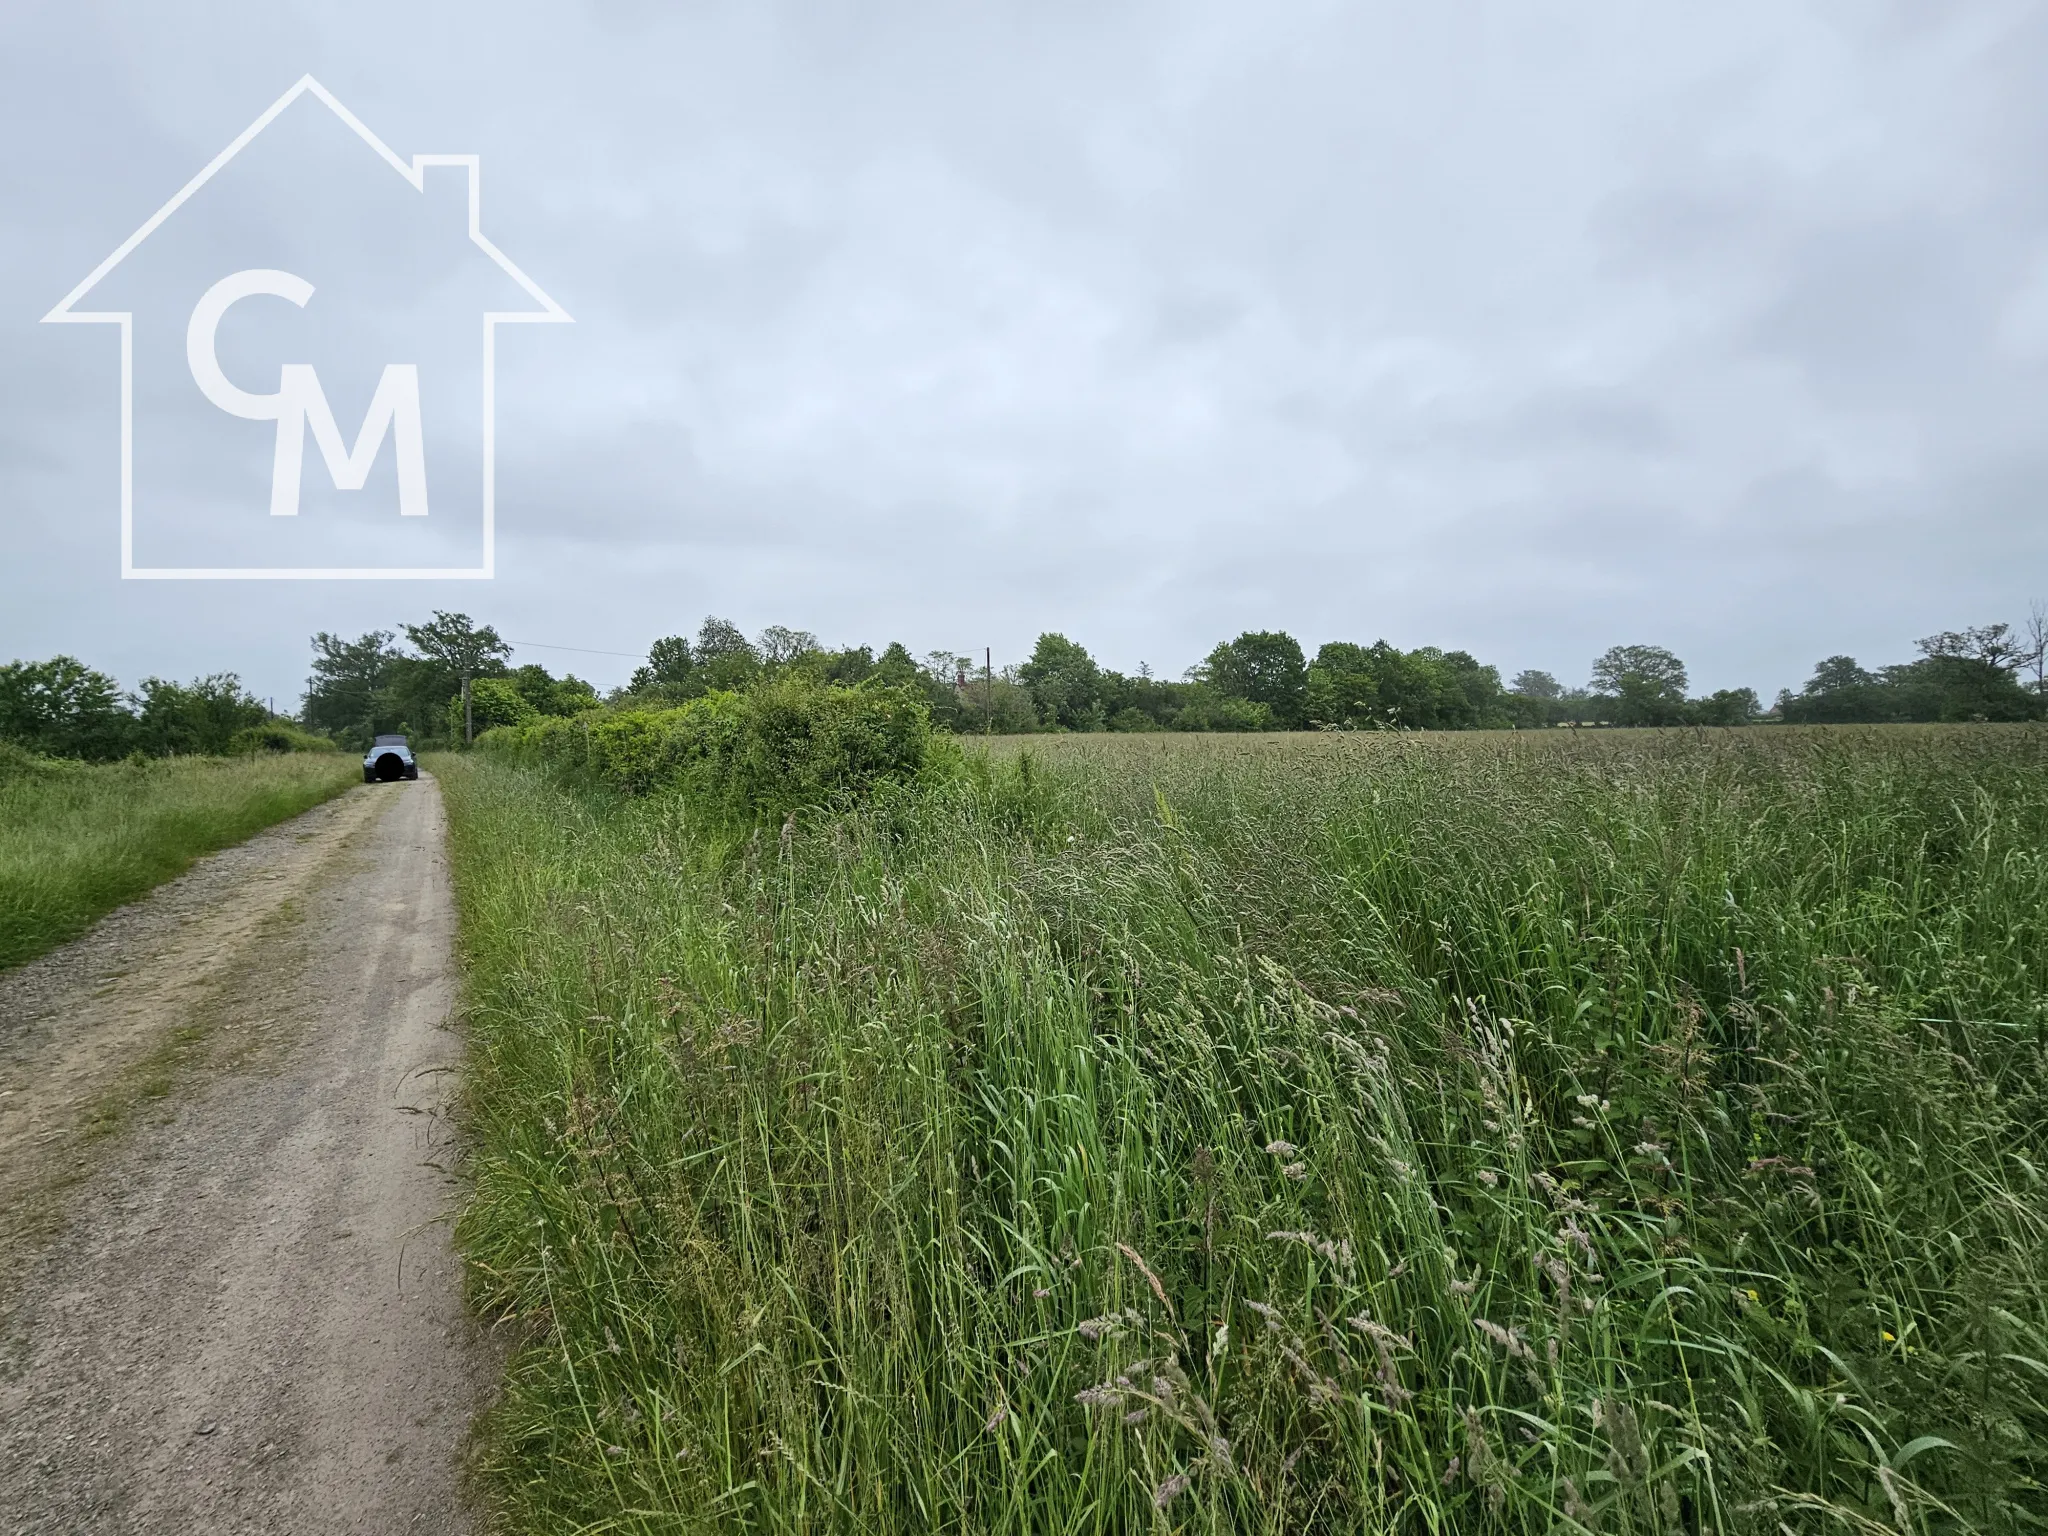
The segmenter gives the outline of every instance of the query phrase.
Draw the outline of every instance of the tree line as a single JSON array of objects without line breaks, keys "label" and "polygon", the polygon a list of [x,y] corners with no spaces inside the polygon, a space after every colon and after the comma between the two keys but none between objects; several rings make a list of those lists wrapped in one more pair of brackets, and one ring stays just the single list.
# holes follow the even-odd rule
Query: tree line
[{"label": "tree line", "polygon": [[1781,691],[1774,712],[1787,723],[1869,723],[1960,720],[2010,721],[2041,718],[2048,695],[2048,610],[2036,605],[2021,631],[2001,623],[1939,634],[1919,640],[1916,660],[1868,671],[1847,655],[1823,659],[1801,692]]},{"label": "tree line", "polygon": [[522,723],[539,715],[573,715],[602,703],[596,687],[571,675],[556,679],[541,665],[509,666],[511,647],[491,625],[477,625],[468,615],[436,611],[427,623],[401,625],[398,630],[373,630],[351,641],[322,631],[312,638],[313,660],[301,712],[306,726],[352,746],[366,746],[375,734],[404,732],[424,744],[465,742],[494,725]]},{"label": "tree line", "polygon": [[1510,682],[1467,652],[1330,641],[1310,658],[1296,639],[1280,631],[1249,631],[1219,645],[1176,681],[1102,667],[1082,645],[1058,633],[1041,634],[1028,660],[998,670],[977,668],[970,657],[942,651],[916,659],[905,646],[825,648],[811,632],[773,625],[753,642],[727,620],[707,617],[695,637],[664,636],[613,703],[667,704],[796,672],[830,685],[910,685],[925,692],[935,723],[956,731],[1244,731],[1320,729],[1456,730],[1586,726],[1742,725],[1757,722],[2015,721],[2048,714],[2048,612],[2037,608],[2024,632],[2000,623],[1922,639],[1917,660],[1868,672],[1846,656],[1823,660],[1802,691],[1783,690],[1767,711],[1752,688],[1725,689],[1693,697],[1683,660],[1651,644],[1614,646],[1592,662],[1587,684],[1568,687],[1543,670],[1523,670]]},{"label": "tree line", "polygon": [[133,693],[124,693],[112,678],[71,657],[62,655],[43,661],[17,661],[0,665],[0,740],[44,756],[104,761],[136,756],[221,755],[247,750],[288,750],[316,743],[246,690],[235,673],[220,673],[181,683],[151,676]]},{"label": "tree line", "polygon": [[150,677],[133,694],[71,656],[0,664],[0,739],[46,755],[94,759],[339,745],[362,749],[376,733],[405,732],[423,745],[464,743],[484,730],[602,707],[659,707],[791,676],[826,686],[911,688],[925,698],[934,725],[957,732],[1386,730],[2035,720],[2048,714],[2048,611],[2037,605],[2025,625],[1990,624],[1923,638],[1913,660],[1867,669],[1848,655],[1823,659],[1801,690],[1782,690],[1768,710],[1747,687],[1693,696],[1683,660],[1657,645],[1617,645],[1593,660],[1587,683],[1568,687],[1547,671],[1524,670],[1509,681],[1466,651],[1331,641],[1311,655],[1285,631],[1249,631],[1219,645],[1176,680],[1106,668],[1066,635],[1042,633],[1026,661],[985,670],[950,650],[915,657],[904,645],[827,647],[812,632],[775,625],[751,639],[726,619],[707,617],[694,634],[658,638],[625,686],[602,695],[591,683],[532,664],[511,666],[512,647],[491,627],[454,612],[349,639],[322,631],[312,638],[312,668],[296,718],[274,714],[229,672],[181,683]]},{"label": "tree line", "polygon": [[436,612],[428,622],[369,632],[351,641],[325,632],[314,635],[312,670],[296,715],[278,714],[248,692],[236,673],[213,674],[184,685],[153,677],[126,694],[112,677],[68,656],[0,664],[0,740],[46,756],[105,761],[131,756],[224,755],[246,751],[366,748],[375,734],[402,731],[429,746],[467,741],[479,729],[541,713],[574,714],[602,703],[595,687],[573,677],[556,679],[539,666],[509,667],[510,647],[491,626],[478,626],[467,615]]}]

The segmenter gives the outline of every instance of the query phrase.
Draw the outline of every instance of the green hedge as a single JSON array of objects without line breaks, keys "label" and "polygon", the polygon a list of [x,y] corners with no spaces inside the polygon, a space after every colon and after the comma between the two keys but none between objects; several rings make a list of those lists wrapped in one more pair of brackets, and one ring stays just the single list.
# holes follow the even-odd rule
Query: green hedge
[{"label": "green hedge", "polygon": [[236,731],[227,742],[227,756],[238,756],[255,753],[328,752],[339,750],[336,743],[328,737],[314,734],[283,721],[272,721]]},{"label": "green hedge", "polygon": [[49,758],[39,755],[13,742],[0,739],[0,787],[17,779],[50,777],[83,767],[77,760]]},{"label": "green hedge", "polygon": [[836,803],[868,795],[881,783],[910,781],[933,766],[943,746],[931,727],[926,702],[909,688],[837,688],[792,678],[744,693],[714,692],[671,709],[587,713],[495,729],[477,738],[479,747],[580,772],[617,790],[637,794],[676,789],[718,801],[738,814],[777,819],[801,807]]}]

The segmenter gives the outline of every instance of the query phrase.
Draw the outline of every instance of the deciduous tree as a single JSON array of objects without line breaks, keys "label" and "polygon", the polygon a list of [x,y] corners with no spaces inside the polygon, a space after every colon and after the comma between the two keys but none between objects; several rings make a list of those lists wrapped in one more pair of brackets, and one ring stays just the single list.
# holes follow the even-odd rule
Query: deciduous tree
[{"label": "deciduous tree", "polygon": [[1205,662],[1206,680],[1223,695],[1265,705],[1278,729],[1298,729],[1305,721],[1307,670],[1301,646],[1292,636],[1283,632],[1247,632],[1214,648]]},{"label": "deciduous tree", "polygon": [[394,633],[386,630],[373,630],[351,641],[323,631],[313,636],[314,657],[300,712],[308,728],[363,747],[383,724],[380,716],[393,666],[401,654],[393,647]]},{"label": "deciduous tree", "polygon": [[721,618],[707,616],[701,624],[694,650],[696,668],[707,691],[736,691],[744,689],[760,676],[762,657],[737,626]]},{"label": "deciduous tree", "polygon": [[41,662],[18,661],[0,665],[0,738],[45,755],[103,760],[121,756],[133,746],[134,719],[124,707],[116,681],[72,657],[63,654]]},{"label": "deciduous tree", "polygon": [[244,689],[237,674],[225,673],[200,678],[187,685],[152,677],[143,682],[139,691],[136,736],[142,750],[154,756],[225,754],[237,732],[269,721],[270,711]]},{"label": "deciduous tree", "polygon": [[635,694],[663,693],[677,697],[683,697],[691,684],[695,661],[689,640],[682,636],[669,636],[655,640],[650,647],[645,663],[634,671],[628,684],[628,691]]},{"label": "deciduous tree", "polygon": [[423,656],[440,664],[458,678],[463,702],[464,740],[466,745],[475,738],[470,699],[472,681],[495,662],[501,666],[512,650],[490,625],[477,627],[468,615],[437,610],[428,624],[404,626],[409,641]]},{"label": "deciduous tree", "polygon": [[1592,664],[1592,680],[1596,696],[1605,699],[1615,723],[1625,725],[1661,725],[1677,723],[1685,718],[1687,671],[1681,660],[1669,650],[1649,645],[1613,646]]},{"label": "deciduous tree", "polygon": [[811,632],[773,624],[762,631],[756,646],[764,665],[771,670],[779,670],[823,650],[817,636]]},{"label": "deciduous tree", "polygon": [[1030,659],[1018,669],[1019,677],[1029,687],[1041,724],[1073,730],[1101,729],[1104,722],[1101,670],[1086,649],[1061,634],[1049,632],[1040,635]]}]

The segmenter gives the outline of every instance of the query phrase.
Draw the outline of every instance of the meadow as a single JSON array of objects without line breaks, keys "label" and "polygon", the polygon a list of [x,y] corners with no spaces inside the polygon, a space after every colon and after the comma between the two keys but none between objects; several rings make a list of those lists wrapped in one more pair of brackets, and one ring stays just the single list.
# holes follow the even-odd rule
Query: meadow
[{"label": "meadow", "polygon": [[169,758],[99,765],[40,758],[0,746],[0,968],[19,965],[82,933],[99,917],[185,870],[197,859],[333,797],[360,778],[358,760],[340,753],[280,753],[231,758]]},{"label": "meadow", "polygon": [[517,1342],[503,1397],[480,1433],[482,1489],[509,1530],[2023,1532],[2048,1516],[2048,733],[2037,727],[1075,739],[980,745],[855,803],[750,822],[689,793],[629,795],[488,751],[443,763],[468,980],[472,1200],[458,1226],[478,1301]]}]

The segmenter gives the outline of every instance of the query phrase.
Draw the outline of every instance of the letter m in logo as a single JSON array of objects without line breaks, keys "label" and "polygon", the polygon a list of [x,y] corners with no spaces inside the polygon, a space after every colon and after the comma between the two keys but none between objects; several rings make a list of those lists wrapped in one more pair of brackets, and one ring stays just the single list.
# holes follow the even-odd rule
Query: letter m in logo
[{"label": "letter m in logo", "polygon": [[296,516],[299,511],[305,434],[309,426],[332,482],[341,490],[361,490],[387,434],[394,438],[400,515],[426,517],[428,510],[418,368],[412,363],[386,364],[353,447],[346,447],[312,364],[283,363],[279,391],[264,396],[243,391],[228,381],[216,355],[216,331],[227,309],[242,298],[260,295],[281,297],[302,308],[313,293],[313,285],[296,275],[272,269],[252,269],[231,274],[208,289],[194,309],[186,332],[187,359],[193,378],[208,401],[238,418],[276,421],[270,512],[274,516]]}]

